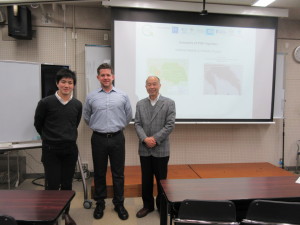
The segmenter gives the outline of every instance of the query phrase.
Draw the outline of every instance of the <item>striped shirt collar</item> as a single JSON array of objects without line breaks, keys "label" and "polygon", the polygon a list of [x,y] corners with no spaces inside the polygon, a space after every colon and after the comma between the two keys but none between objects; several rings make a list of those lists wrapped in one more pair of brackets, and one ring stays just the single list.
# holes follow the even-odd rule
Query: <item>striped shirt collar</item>
[{"label": "striped shirt collar", "polygon": [[111,90],[108,92],[107,92],[101,87],[99,88],[99,92],[104,92],[109,93],[113,91],[117,92],[116,91],[116,90],[114,86],[113,86]]}]

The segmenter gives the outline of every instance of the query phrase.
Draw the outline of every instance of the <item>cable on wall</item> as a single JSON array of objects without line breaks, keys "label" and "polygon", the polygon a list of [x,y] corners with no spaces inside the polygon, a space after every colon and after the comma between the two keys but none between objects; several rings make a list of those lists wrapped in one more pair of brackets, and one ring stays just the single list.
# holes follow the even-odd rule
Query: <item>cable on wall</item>
[{"label": "cable on wall", "polygon": [[64,35],[64,61],[65,59],[64,63],[67,64],[67,35],[66,20],[66,5],[64,4],[62,4],[63,15],[63,19]]}]

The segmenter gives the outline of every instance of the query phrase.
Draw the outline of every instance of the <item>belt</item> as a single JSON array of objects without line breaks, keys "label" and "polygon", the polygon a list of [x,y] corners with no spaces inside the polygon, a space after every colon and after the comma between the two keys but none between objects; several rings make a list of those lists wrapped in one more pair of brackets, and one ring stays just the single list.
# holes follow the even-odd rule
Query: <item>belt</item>
[{"label": "belt", "polygon": [[109,133],[102,133],[95,131],[93,131],[94,134],[105,137],[106,138],[111,138],[121,133],[121,130],[118,130],[120,131]]}]

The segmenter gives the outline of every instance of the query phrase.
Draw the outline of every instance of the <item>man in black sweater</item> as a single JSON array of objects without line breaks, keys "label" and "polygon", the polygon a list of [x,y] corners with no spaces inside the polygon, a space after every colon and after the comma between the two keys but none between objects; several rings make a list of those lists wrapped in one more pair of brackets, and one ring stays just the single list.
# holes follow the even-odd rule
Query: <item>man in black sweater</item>
[{"label": "man in black sweater", "polygon": [[[72,190],[72,180],[74,175],[78,154],[78,150],[76,142],[78,134],[77,129],[81,119],[82,111],[82,103],[73,97],[73,90],[76,84],[76,77],[75,73],[68,69],[61,69],[56,76],[56,84],[59,90],[53,95],[48,96],[39,101],[35,112],[34,125],[42,140],[42,161],[45,173],[45,190]],[[68,206],[64,215],[66,225],[76,225],[75,221],[70,217],[69,212],[70,206]]]}]

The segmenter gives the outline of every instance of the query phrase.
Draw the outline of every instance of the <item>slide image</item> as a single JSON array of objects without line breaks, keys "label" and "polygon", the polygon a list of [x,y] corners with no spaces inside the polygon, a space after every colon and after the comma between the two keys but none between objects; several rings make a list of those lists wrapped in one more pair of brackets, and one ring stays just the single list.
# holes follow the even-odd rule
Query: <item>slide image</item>
[{"label": "slide image", "polygon": [[204,94],[209,95],[241,95],[242,71],[242,66],[236,65],[219,65],[205,64],[204,67]]},{"label": "slide image", "polygon": [[150,75],[154,75],[159,77],[163,85],[161,91],[166,95],[170,94],[175,95],[179,94],[177,95],[187,94],[189,90],[188,90],[187,86],[189,78],[188,75],[188,60],[180,59],[149,59],[147,60],[148,68],[148,74]]}]

